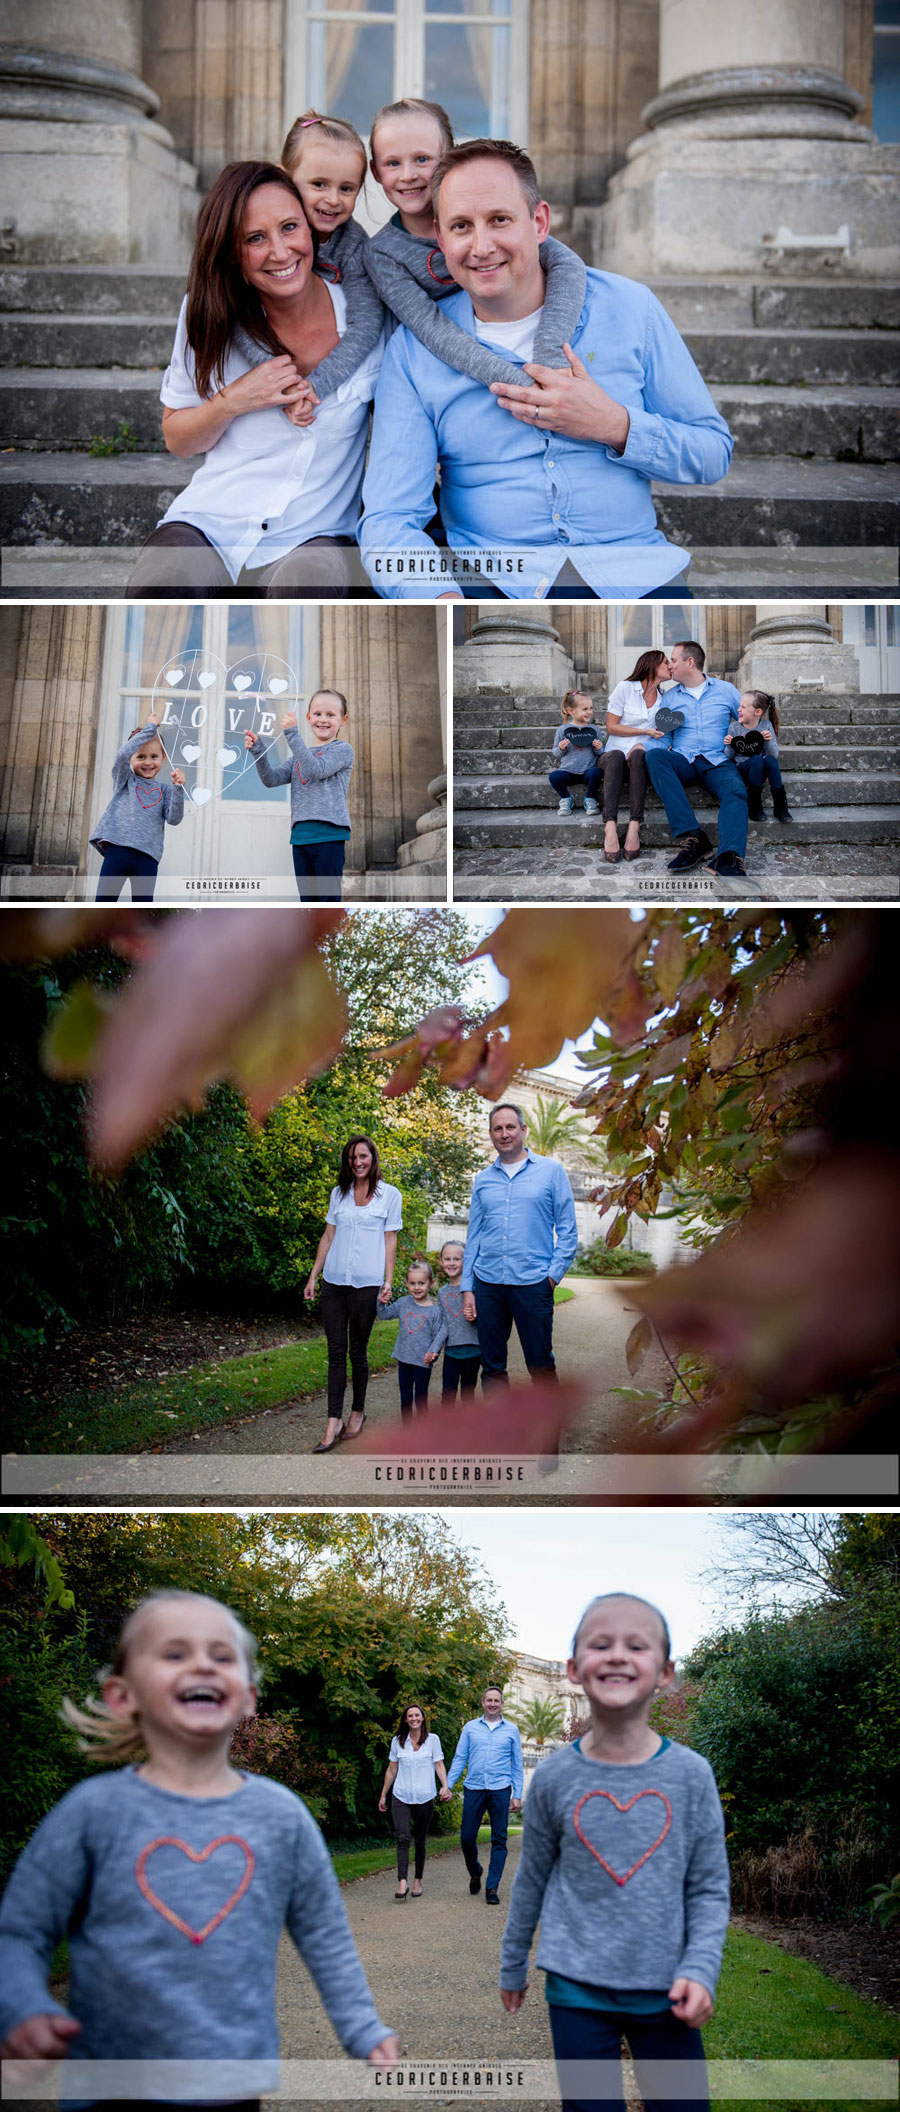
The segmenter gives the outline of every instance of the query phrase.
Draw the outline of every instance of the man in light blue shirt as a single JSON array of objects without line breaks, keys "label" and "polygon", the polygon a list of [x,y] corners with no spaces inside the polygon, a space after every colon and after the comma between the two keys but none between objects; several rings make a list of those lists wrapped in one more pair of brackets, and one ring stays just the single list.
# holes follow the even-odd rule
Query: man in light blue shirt
[{"label": "man in light blue shirt", "polygon": [[537,178],[529,158],[509,143],[480,139],[448,152],[434,173],[435,224],[447,269],[461,289],[441,302],[446,319],[527,369],[533,384],[494,384],[491,389],[448,367],[402,327],[390,339],[378,385],[360,539],[364,562],[377,591],[388,598],[460,598],[447,557],[425,532],[434,510],[435,476],[440,465],[440,509],[451,552],[469,553],[467,592],[538,599],[555,590],[566,598],[641,598],[675,590],[690,553],[668,542],[657,526],[650,478],[688,485],[712,483],[726,475],[732,439],[680,335],[648,288],[614,274],[588,270],[586,298],[563,369],[529,365],[546,291],[538,248],[549,227],[549,206],[538,198]]},{"label": "man in light blue shirt", "polygon": [[447,1778],[449,1791],[464,1772],[465,1776],[460,1844],[469,1874],[469,1892],[476,1896],[481,1889],[482,1866],[478,1859],[477,1836],[482,1817],[487,1813],[491,1826],[491,1851],[484,1897],[488,1905],[499,1904],[499,1883],[507,1857],[508,1813],[520,1811],[524,1784],[524,1767],[519,1730],[502,1715],[502,1688],[492,1685],[483,1693],[483,1714],[464,1725]]},{"label": "man in light blue shirt", "polygon": [[524,1115],[519,1107],[507,1102],[492,1109],[488,1130],[498,1158],[474,1178],[462,1278],[464,1318],[477,1323],[482,1359],[482,1385],[508,1384],[508,1343],[514,1322],[530,1375],[556,1381],[552,1343],[554,1291],[574,1259],[578,1241],[574,1200],[568,1176],[559,1161],[536,1156],[526,1147]]},{"label": "man in light blue shirt", "polygon": [[645,763],[651,782],[663,802],[672,833],[681,846],[668,868],[675,873],[692,869],[713,849],[710,839],[699,823],[684,788],[699,783],[719,801],[718,852],[707,858],[707,869],[720,876],[746,877],[745,858],[748,824],[747,786],[724,746],[724,738],[740,700],[740,692],[729,682],[705,676],[705,650],[694,641],[682,641],[670,648],[669,659],[676,685],[665,693],[665,705],[683,714],[683,723],[674,730],[670,745],[649,744]]}]

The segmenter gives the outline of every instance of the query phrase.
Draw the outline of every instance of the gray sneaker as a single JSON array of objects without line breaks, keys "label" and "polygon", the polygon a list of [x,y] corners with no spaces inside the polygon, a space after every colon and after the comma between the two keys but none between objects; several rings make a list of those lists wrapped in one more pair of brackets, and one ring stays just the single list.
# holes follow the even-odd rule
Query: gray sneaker
[{"label": "gray sneaker", "polygon": [[558,804],[558,813],[563,814],[571,814],[574,810],[574,798],[572,794],[560,797]]}]

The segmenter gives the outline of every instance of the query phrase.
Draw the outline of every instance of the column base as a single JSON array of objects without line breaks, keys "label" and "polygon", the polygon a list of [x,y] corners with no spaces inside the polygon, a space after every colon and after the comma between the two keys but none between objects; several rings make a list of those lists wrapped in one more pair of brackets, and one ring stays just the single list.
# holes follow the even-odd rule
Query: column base
[{"label": "column base", "polygon": [[480,690],[564,694],[574,681],[574,668],[553,625],[544,618],[521,611],[513,614],[512,607],[508,613],[481,618],[464,644],[454,651],[453,668],[454,694],[475,696]]},{"label": "column base", "polygon": [[10,239],[16,262],[43,265],[59,263],[152,264],[175,270],[188,266],[197,204],[197,171],[178,156],[169,133],[154,119],[159,99],[138,77],[94,59],[8,46],[0,55],[0,142],[7,198],[16,202]]},{"label": "column base", "polygon": [[900,147],[882,145],[852,114],[860,99],[835,76],[809,68],[740,68],[691,77],[673,84],[644,109],[648,130],[631,145],[625,166],[612,177],[604,206],[579,210],[578,227],[597,265],[638,278],[767,272],[789,277],[832,270],[848,277],[890,277],[900,262],[896,234],[900,188]]},{"label": "column base", "polygon": [[788,609],[782,617],[771,618],[758,623],[741,658],[735,682],[742,690],[756,688],[776,695],[790,691],[858,693],[860,685],[859,666],[855,650],[836,641],[828,620],[805,616],[792,617]]}]

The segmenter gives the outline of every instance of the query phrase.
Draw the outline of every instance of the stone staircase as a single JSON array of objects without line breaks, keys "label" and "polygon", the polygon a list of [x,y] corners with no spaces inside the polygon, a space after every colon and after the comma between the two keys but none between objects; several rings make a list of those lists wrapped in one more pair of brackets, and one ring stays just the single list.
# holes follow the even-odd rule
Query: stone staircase
[{"label": "stone staircase", "polygon": [[[603,818],[584,816],[579,792],[573,816],[560,815],[549,780],[551,736],[558,721],[558,698],[530,693],[497,692],[456,697],[454,707],[454,897],[458,900],[535,900],[606,896],[628,898],[673,891],[667,863],[675,853],[662,805],[649,790],[640,861],[608,867],[602,858]],[[780,696],[779,756],[794,820],[784,826],[773,821],[769,788],[762,793],[766,821],[750,825],[746,883],[711,880],[703,871],[686,877],[695,893],[698,879],[714,893],[765,899],[897,898],[900,887],[900,698],[790,691]],[[714,844],[717,836],[717,808],[698,787],[693,806]],[[577,686],[602,693],[606,686],[597,670],[578,670]],[[624,836],[628,805],[622,796],[619,837]]]},{"label": "stone staircase", "polygon": [[[655,289],[681,330],[737,440],[729,478],[707,489],[654,486],[660,524],[695,553],[691,581],[695,596],[752,599],[782,595],[828,600],[894,593],[897,585],[900,291],[892,286],[829,281],[658,281]],[[4,594],[59,597],[120,592],[135,551],[190,473],[191,465],[177,461],[161,448],[158,390],[170,352],[183,286],[182,276],[152,267],[26,267],[10,264],[0,270],[5,349],[0,379],[0,518]]]}]

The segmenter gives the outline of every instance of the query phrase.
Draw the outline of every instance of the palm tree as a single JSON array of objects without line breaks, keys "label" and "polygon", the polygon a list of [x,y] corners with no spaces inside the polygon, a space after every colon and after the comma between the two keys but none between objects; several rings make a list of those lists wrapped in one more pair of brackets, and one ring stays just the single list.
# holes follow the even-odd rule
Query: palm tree
[{"label": "palm tree", "polygon": [[549,1740],[562,1738],[565,1725],[565,1711],[562,1703],[550,1696],[533,1698],[519,1717],[519,1727],[525,1739],[541,1748]]},{"label": "palm tree", "polygon": [[602,1143],[578,1116],[569,1112],[556,1100],[545,1100],[538,1095],[535,1108],[528,1118],[528,1142],[538,1155],[557,1157],[564,1151],[578,1155],[585,1165],[598,1167],[604,1163],[605,1155]]}]

